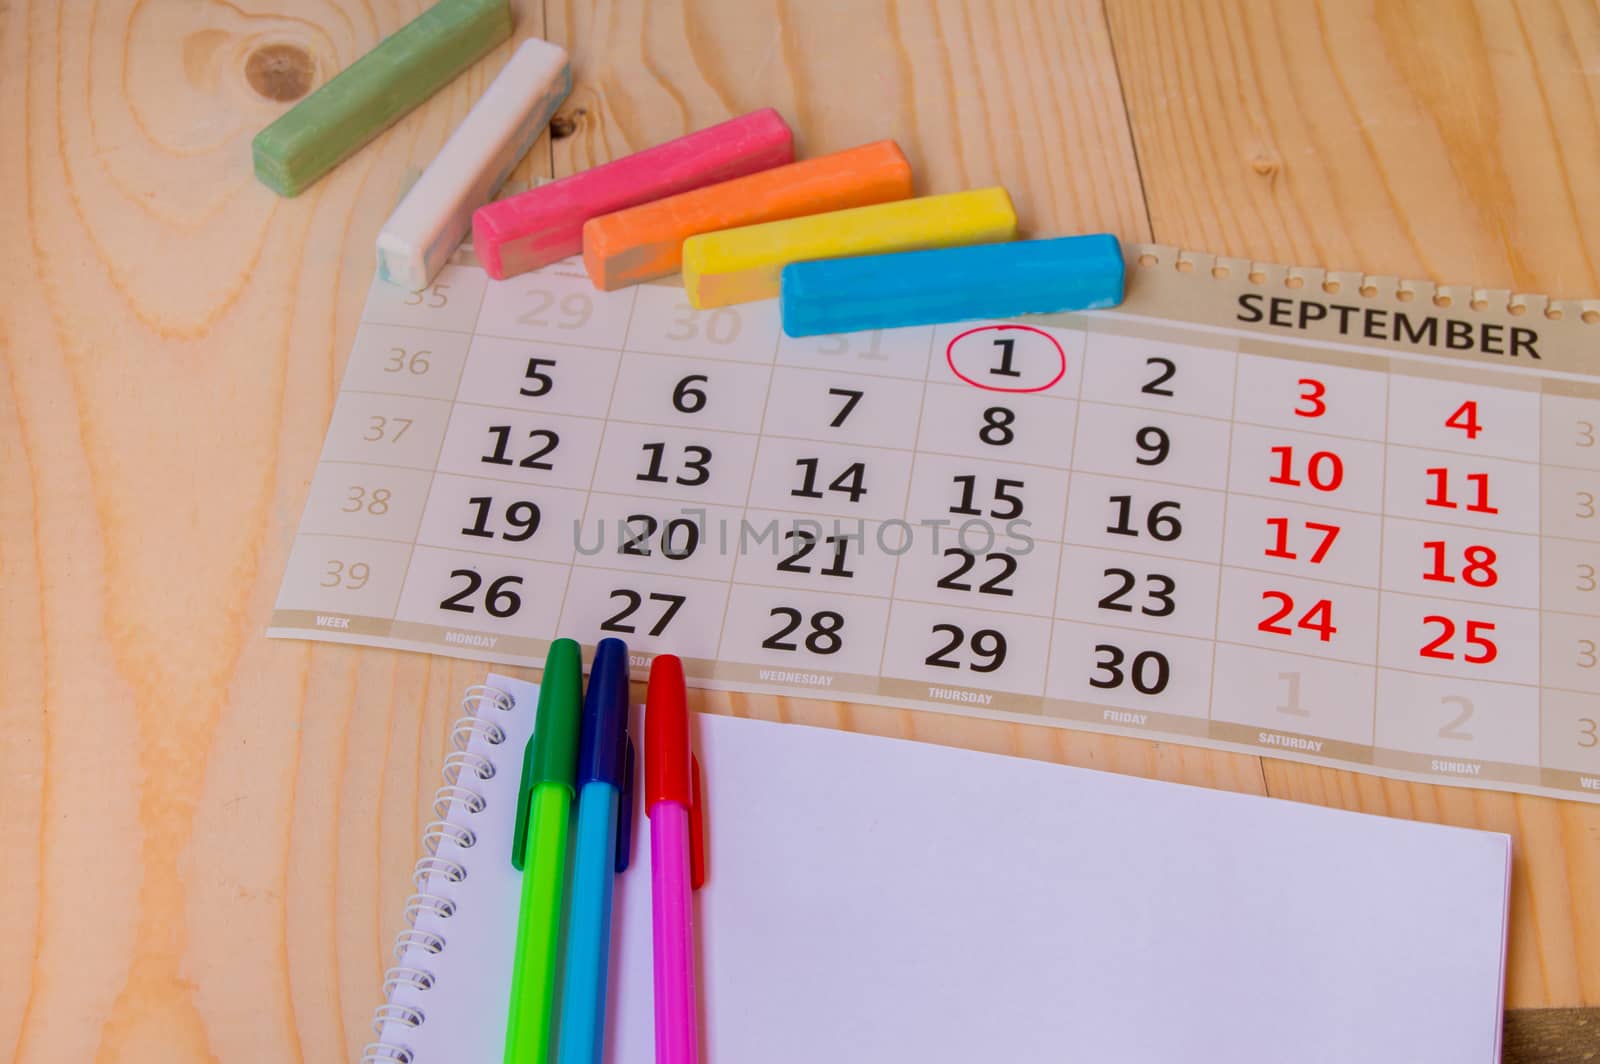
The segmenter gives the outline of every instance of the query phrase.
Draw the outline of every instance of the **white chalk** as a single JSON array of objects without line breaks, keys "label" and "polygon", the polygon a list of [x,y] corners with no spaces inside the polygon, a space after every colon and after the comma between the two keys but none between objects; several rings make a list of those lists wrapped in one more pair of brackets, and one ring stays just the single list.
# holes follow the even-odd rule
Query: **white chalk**
[{"label": "white chalk", "polygon": [[568,53],[557,45],[531,38],[520,46],[390,216],[377,237],[378,272],[381,279],[414,290],[427,286],[469,231],[473,212],[488,201],[549,122],[572,88]]}]

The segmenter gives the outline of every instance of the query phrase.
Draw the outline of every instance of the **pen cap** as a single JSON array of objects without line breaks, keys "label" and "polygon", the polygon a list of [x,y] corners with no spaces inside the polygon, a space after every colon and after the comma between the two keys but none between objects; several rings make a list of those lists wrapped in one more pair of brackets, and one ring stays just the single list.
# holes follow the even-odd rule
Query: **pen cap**
[{"label": "pen cap", "polygon": [[578,750],[576,784],[580,787],[591,781],[605,782],[621,789],[624,754],[627,743],[627,725],[629,706],[628,648],[621,639],[605,638],[597,644],[583,703],[581,735]]},{"label": "pen cap", "polygon": [[573,789],[575,782],[582,703],[581,653],[578,644],[570,639],[558,639],[550,646],[541,683],[534,732],[525,779],[531,785],[546,782],[559,782]]},{"label": "pen cap", "polygon": [[644,798],[647,814],[659,801],[676,801],[689,808],[691,802],[691,773],[687,702],[682,662],[674,655],[660,655],[653,660],[648,682],[644,728],[645,740]]}]

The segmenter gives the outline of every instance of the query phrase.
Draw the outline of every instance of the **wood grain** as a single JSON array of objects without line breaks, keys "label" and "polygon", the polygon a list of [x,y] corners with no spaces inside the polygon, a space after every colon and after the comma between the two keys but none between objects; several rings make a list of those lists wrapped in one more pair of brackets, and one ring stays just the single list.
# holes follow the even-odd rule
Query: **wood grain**
[{"label": "wood grain", "polygon": [[[278,200],[250,177],[248,140],[303,87],[320,83],[422,9],[424,0],[283,0],[274,4],[12,0],[0,16],[0,227],[11,238],[0,265],[0,839],[13,862],[0,888],[0,932],[13,954],[0,986],[0,1059],[27,1063],[352,1060],[364,1042],[460,691],[483,667],[418,655],[268,640],[261,635],[299,516],[371,269],[371,241],[401,188],[426,162],[510,52],[503,48],[297,200]],[[1596,281],[1572,238],[1595,144],[1582,65],[1595,36],[1592,12],[1518,11],[1520,32],[1478,48],[1493,84],[1479,85],[1440,55],[1381,60],[1415,116],[1442,112],[1459,140],[1376,131],[1384,150],[1352,151],[1340,131],[1354,113],[1313,57],[1274,61],[1313,113],[1323,104],[1348,110],[1298,130],[1294,110],[1268,91],[1276,136],[1307,138],[1292,167],[1294,196],[1235,173],[1244,88],[1221,100],[1209,80],[1241,77],[1243,56],[1297,47],[1395,52],[1417,10],[1318,13],[1320,30],[1285,31],[1283,10],[1208,9],[1196,22],[1165,26],[1146,9],[1078,2],[522,0],[518,35],[541,32],[573,50],[579,85],[565,111],[574,135],[531,152],[526,173],[563,173],[758,106],[780,106],[812,153],[892,135],[906,147],[927,192],[1004,182],[1036,233],[1106,228],[1231,251],[1418,272],[1447,264],[1455,277],[1593,292]],[[1514,830],[1521,856],[1512,999],[1527,1005],[1595,1001],[1598,822],[1589,808],[1371,781],[1183,747],[843,704],[705,695],[707,709],[918,738],[1165,778]],[[1533,87],[1565,105],[1560,139],[1493,113],[1505,93],[1522,100]],[[1412,168],[1450,177],[1454,210],[1430,204]],[[1373,173],[1410,192],[1368,218]],[[1321,213],[1328,189],[1340,192],[1341,212]]]},{"label": "wood grain", "polygon": [[[1583,5],[1432,2],[1240,4],[1219,2],[1173,5],[1156,0],[1108,0],[1108,15],[1156,240],[1247,257],[1570,295],[1596,292],[1600,228],[1578,208],[1600,194],[1600,124],[1587,71],[1600,61],[1600,14]],[[1600,812],[1594,805],[1395,782],[1267,759],[1267,790],[1277,796],[1391,815],[1509,832],[1514,838],[1513,907],[1507,1004],[1600,1004]]]}]

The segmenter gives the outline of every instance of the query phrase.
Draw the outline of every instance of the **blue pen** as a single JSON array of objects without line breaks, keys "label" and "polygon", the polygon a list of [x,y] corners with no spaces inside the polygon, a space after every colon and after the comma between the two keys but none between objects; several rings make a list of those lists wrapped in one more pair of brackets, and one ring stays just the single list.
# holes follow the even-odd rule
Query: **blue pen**
[{"label": "blue pen", "polygon": [[601,1064],[604,1037],[614,875],[624,871],[629,860],[635,756],[627,730],[629,711],[628,648],[622,640],[608,637],[598,643],[584,700],[576,782],[579,790],[559,1039],[558,1064]]}]

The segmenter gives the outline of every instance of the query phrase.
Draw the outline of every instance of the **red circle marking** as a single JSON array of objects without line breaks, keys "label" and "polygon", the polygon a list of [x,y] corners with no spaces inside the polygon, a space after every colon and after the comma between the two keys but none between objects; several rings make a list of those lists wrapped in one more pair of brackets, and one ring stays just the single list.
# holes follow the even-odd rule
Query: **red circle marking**
[{"label": "red circle marking", "polygon": [[[979,389],[1007,393],[1031,393],[1047,390],[1064,377],[1067,368],[1065,352],[1060,343],[1050,334],[1039,328],[1015,324],[1004,324],[975,327],[959,334],[947,345],[946,360],[951,372],[961,380]],[[990,330],[997,331],[1020,330],[1034,333],[1044,337],[1055,349],[1059,357],[1060,369],[1046,384],[1034,387],[1002,387],[983,383],[965,376],[955,365],[953,357],[954,346],[967,336]]]}]

